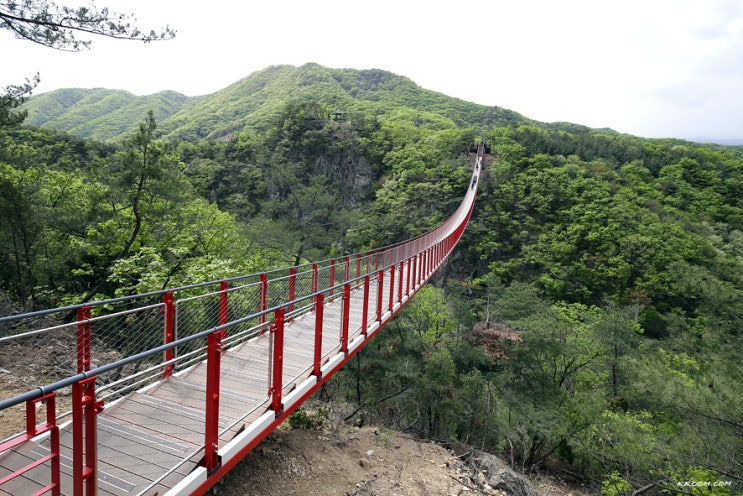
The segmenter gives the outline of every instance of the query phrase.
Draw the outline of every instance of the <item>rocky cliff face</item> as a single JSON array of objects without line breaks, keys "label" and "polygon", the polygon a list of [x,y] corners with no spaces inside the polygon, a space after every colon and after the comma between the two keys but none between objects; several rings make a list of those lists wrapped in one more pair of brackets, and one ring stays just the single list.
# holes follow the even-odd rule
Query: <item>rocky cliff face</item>
[{"label": "rocky cliff face", "polygon": [[300,191],[322,185],[324,190],[316,193],[328,194],[342,201],[344,208],[352,208],[358,205],[374,180],[373,166],[365,149],[366,141],[361,132],[352,122],[333,120],[326,115],[307,117],[307,108],[289,108],[277,132],[271,139],[273,150],[269,165],[264,166],[268,197],[274,201],[282,201]]},{"label": "rocky cliff face", "polygon": [[346,208],[352,208],[358,205],[360,199],[367,191],[373,181],[373,173],[372,166],[368,158],[364,156],[360,145],[358,133],[355,127],[350,122],[339,122],[332,125],[332,133],[329,147],[319,155],[315,162],[315,167],[318,172],[327,174],[333,183],[343,186],[341,192],[343,203]]}]

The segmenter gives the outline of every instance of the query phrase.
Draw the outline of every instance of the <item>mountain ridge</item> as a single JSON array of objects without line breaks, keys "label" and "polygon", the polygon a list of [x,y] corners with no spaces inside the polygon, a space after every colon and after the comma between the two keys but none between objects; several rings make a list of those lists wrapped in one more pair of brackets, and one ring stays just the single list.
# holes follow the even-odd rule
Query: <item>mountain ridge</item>
[{"label": "mountain ridge", "polygon": [[535,122],[514,111],[499,107],[491,107],[466,101],[423,88],[410,79],[381,69],[331,69],[315,63],[300,65],[273,65],[253,73],[212,94],[192,97],[168,90],[144,96],[137,96],[125,90],[91,89],[59,89],[31,97],[23,108],[28,111],[27,126],[53,129],[89,139],[104,141],[120,141],[142,121],[148,110],[152,110],[165,136],[180,139],[202,139],[219,140],[247,128],[265,126],[285,102],[304,98],[316,99],[345,112],[363,111],[378,115],[399,111],[402,107],[443,120],[441,126],[465,127],[473,125],[487,127],[495,124]]}]

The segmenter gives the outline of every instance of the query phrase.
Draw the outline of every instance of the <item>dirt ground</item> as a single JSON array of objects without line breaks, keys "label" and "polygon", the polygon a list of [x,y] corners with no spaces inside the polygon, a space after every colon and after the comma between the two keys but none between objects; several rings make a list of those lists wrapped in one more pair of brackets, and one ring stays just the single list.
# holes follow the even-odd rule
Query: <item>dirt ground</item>
[{"label": "dirt ground", "polygon": [[[26,361],[24,353],[4,347],[0,349],[0,399],[4,400],[30,391],[38,386],[35,373],[40,366],[31,360]],[[0,411],[0,441],[24,431],[26,427],[26,405],[23,403]],[[70,387],[57,392],[56,407],[57,412],[67,411],[71,409]],[[36,409],[37,423],[43,423],[46,419],[46,406],[43,402],[39,402]],[[33,364],[27,367],[25,374],[18,369],[29,363]]]},{"label": "dirt ground", "polygon": [[[25,403],[17,406],[0,411],[0,441],[20,432],[25,429]],[[0,399],[5,399],[25,393],[35,386],[31,383],[27,383],[16,377],[17,376],[4,368],[0,368]],[[45,411],[39,410],[38,413],[39,417],[38,421],[41,422]]]},{"label": "dirt ground", "polygon": [[493,456],[464,450],[461,456],[433,442],[416,439],[408,435],[381,427],[356,427],[331,419],[317,429],[292,428],[284,423],[229,473],[212,492],[221,496],[266,496],[280,494],[284,496],[442,496],[456,495],[583,496],[587,494],[549,478],[528,480],[510,471],[505,463]]}]

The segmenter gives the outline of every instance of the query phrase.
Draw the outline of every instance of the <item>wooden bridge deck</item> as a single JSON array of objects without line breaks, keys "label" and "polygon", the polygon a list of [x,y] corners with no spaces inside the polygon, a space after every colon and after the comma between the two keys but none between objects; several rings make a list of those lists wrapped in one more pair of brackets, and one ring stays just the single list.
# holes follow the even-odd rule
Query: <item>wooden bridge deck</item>
[{"label": "wooden bridge deck", "polygon": [[[139,494],[158,495],[182,493],[183,480],[198,467],[204,455],[205,423],[206,362],[202,362],[148,387],[112,402],[97,417],[97,494],[106,496]],[[219,411],[220,451],[247,432],[253,432],[254,437],[267,430],[275,415],[270,409],[270,399],[267,389],[269,369],[269,334],[267,333],[224,351],[221,358]],[[312,311],[286,322],[284,333],[283,393],[286,403],[299,401],[301,394],[291,395],[311,378],[314,354],[315,316]],[[345,357],[340,348],[342,298],[334,298],[324,306],[322,354],[327,373],[334,373]],[[48,435],[0,455],[0,479],[50,452]],[[50,470],[47,463],[2,486],[0,494],[16,496],[35,493],[50,483]],[[70,423],[60,427],[62,494],[72,494],[72,429]],[[351,291],[349,315],[349,349],[354,350],[362,341],[363,287]],[[406,273],[396,274],[393,310],[389,310],[390,275],[388,270],[383,279],[385,299],[382,322],[388,320],[409,297],[405,295]],[[370,335],[380,327],[376,314],[376,303],[368,304],[367,327]],[[370,298],[375,301],[378,289],[376,280],[370,282]],[[401,302],[397,301],[397,285],[403,288]]]}]

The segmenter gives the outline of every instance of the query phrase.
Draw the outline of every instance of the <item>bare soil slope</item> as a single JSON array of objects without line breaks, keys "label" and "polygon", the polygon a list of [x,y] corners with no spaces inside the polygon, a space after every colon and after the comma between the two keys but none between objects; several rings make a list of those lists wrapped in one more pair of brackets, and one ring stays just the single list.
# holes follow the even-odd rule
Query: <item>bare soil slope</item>
[{"label": "bare soil slope", "polygon": [[356,427],[334,420],[330,419],[319,429],[290,428],[285,424],[271,435],[228,474],[213,491],[222,496],[266,496],[279,494],[286,496],[418,496],[442,495],[586,496],[583,492],[575,490],[550,478],[528,480],[510,470],[504,462],[493,456],[462,447],[459,454],[430,441],[416,439],[408,435],[381,427]]}]

